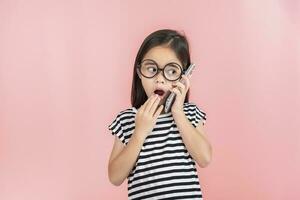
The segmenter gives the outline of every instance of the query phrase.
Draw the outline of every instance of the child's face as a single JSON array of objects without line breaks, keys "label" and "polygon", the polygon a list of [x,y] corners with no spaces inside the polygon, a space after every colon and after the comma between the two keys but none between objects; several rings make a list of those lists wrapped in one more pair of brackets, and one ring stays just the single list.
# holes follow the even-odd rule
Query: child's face
[{"label": "child's face", "polygon": [[[152,78],[147,78],[143,76],[139,73],[139,70],[137,70],[138,75],[141,80],[144,89],[149,99],[149,97],[156,92],[154,91],[158,89],[164,91],[163,95],[159,95],[161,99],[159,105],[164,104],[166,100],[166,99],[170,93],[170,88],[171,90],[173,88],[172,84],[174,81],[170,81],[165,78],[162,71],[160,71],[157,75]],[[154,60],[158,65],[161,70],[165,65],[169,63],[174,62],[181,66],[182,69],[182,64],[180,60],[177,57],[175,53],[171,48],[162,46],[156,46],[158,47],[154,47],[147,52],[142,60],[149,59]],[[181,79],[179,79],[175,81],[175,82],[179,81]]]}]

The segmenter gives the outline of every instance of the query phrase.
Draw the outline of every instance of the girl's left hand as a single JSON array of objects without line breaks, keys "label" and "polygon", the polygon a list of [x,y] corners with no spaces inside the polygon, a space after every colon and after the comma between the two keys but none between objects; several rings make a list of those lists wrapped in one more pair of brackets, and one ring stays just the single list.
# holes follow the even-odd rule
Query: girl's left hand
[{"label": "girl's left hand", "polygon": [[188,78],[186,75],[182,75],[182,82],[184,83],[179,82],[179,81],[172,83],[173,89],[172,87],[171,92],[174,92],[176,95],[175,100],[172,106],[171,110],[172,114],[176,113],[177,112],[183,111],[183,106],[186,94],[190,86],[190,79],[189,81],[190,75]]}]

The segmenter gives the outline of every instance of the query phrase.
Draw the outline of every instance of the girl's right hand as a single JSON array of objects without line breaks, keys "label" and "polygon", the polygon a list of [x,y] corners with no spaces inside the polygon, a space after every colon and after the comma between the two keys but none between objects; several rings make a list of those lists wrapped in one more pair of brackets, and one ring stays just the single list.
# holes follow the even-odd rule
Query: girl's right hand
[{"label": "girl's right hand", "polygon": [[151,131],[156,123],[156,120],[161,112],[164,106],[160,105],[158,109],[157,108],[160,101],[160,97],[156,94],[150,97],[138,110],[136,114],[135,121],[135,134],[139,137],[144,140]]}]

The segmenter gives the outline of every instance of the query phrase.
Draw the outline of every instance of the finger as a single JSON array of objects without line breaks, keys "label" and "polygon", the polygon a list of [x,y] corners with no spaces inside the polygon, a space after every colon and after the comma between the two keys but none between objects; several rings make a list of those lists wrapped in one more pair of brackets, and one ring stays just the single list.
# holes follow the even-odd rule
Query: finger
[{"label": "finger", "polygon": [[190,82],[189,77],[188,79],[186,75],[183,75],[182,77],[182,81],[181,81],[175,85],[178,86],[180,90],[183,94],[187,92],[189,90],[190,86]]},{"label": "finger", "polygon": [[151,109],[152,105],[158,97],[158,95],[155,95],[155,97],[151,98],[147,104],[145,108],[144,112],[149,113],[150,109]]},{"label": "finger", "polygon": [[155,111],[156,111],[158,105],[161,99],[159,96],[157,99],[156,97],[156,99],[151,107],[150,112],[149,110],[149,115],[150,113],[153,117]]},{"label": "finger", "polygon": [[143,112],[144,110],[145,112],[145,109],[149,103],[150,100],[154,98],[155,98],[155,94],[151,95],[141,107]]},{"label": "finger", "polygon": [[185,85],[185,87],[188,87],[190,84],[190,80],[188,76],[184,75],[182,77],[182,81],[179,81]]},{"label": "finger", "polygon": [[177,84],[176,82],[176,87],[182,92],[180,93],[184,93],[184,92],[186,89],[186,87],[183,83],[179,82]]},{"label": "finger", "polygon": [[154,115],[154,118],[157,119],[164,107],[164,105],[160,105]]},{"label": "finger", "polygon": [[190,80],[191,74],[188,76],[185,75],[183,76],[185,81],[186,90],[188,90],[190,86]]},{"label": "finger", "polygon": [[190,75],[182,75],[185,76],[190,79],[192,77],[192,73],[188,74]]},{"label": "finger", "polygon": [[190,81],[191,80],[187,79],[186,86],[186,91],[188,91],[190,87]]},{"label": "finger", "polygon": [[172,91],[173,92],[177,95],[175,96],[182,95],[180,90],[177,88],[173,88]]}]

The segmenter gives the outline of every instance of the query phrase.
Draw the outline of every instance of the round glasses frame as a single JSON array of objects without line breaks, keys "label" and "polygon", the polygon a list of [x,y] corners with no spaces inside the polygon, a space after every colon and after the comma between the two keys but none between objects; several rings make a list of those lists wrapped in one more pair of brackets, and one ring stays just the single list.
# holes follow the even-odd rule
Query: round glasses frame
[{"label": "round glasses frame", "polygon": [[[154,77],[158,75],[161,72],[159,71],[163,71],[163,75],[166,80],[172,81],[176,81],[181,78],[184,72],[184,71],[180,65],[174,62],[167,63],[162,69],[160,69],[158,64],[153,60],[149,59],[146,59],[142,61],[140,65],[139,63],[137,66],[138,71],[139,69],[140,74],[146,78],[150,78],[149,79]],[[154,63],[157,67],[157,71],[156,74],[150,77],[145,76],[141,71],[141,67],[143,62],[145,62],[146,61],[150,61]],[[176,79],[172,80],[168,79],[165,75],[164,69],[165,69],[167,65],[169,65],[170,64],[174,64],[179,67],[181,72],[180,71],[180,76]]]}]

